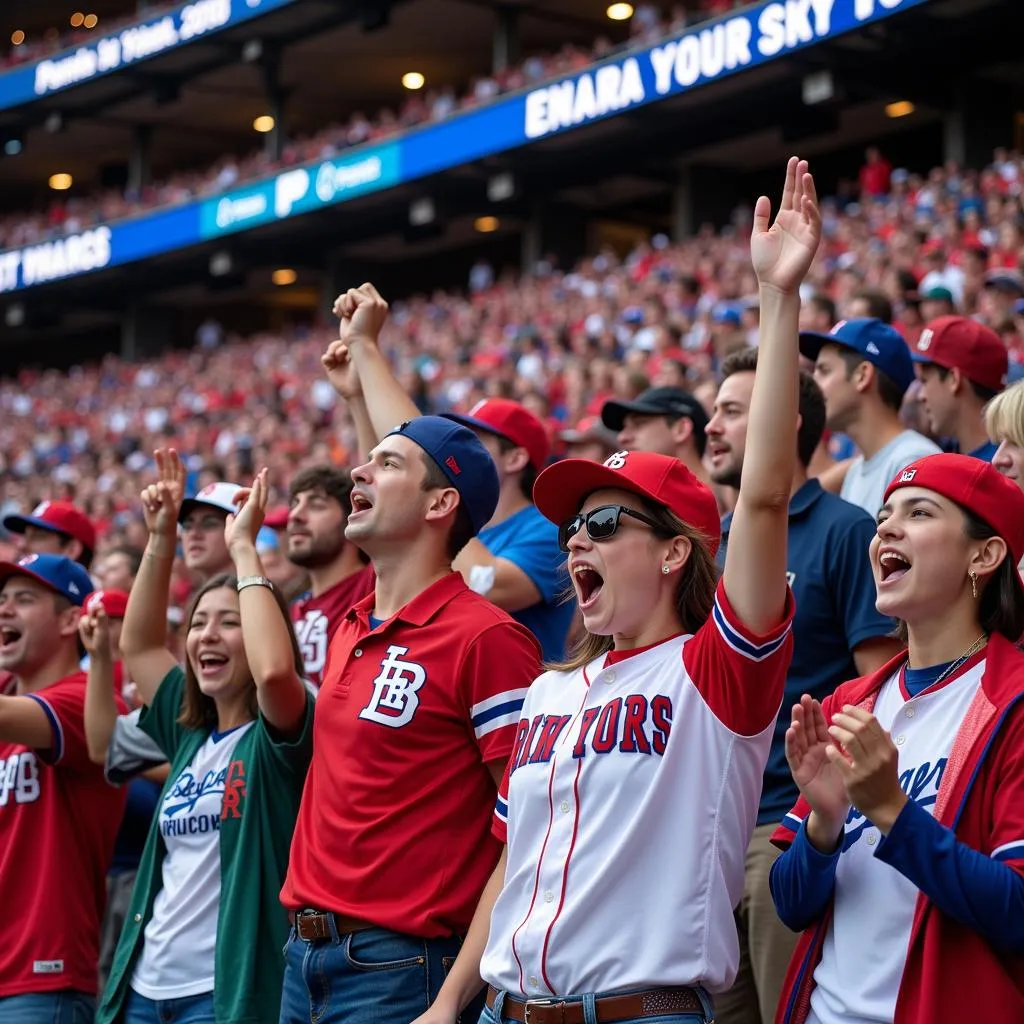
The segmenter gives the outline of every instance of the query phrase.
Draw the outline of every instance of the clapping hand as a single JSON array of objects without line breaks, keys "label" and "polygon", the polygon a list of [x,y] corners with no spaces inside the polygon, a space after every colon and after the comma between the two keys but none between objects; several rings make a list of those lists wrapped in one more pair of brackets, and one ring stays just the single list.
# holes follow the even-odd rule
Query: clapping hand
[{"label": "clapping hand", "polygon": [[842,781],[848,800],[885,834],[889,831],[908,799],[899,783],[899,759],[898,750],[891,737],[874,716],[862,708],[848,705],[833,717],[828,733],[832,740],[826,752],[832,766]]},{"label": "clapping hand", "polygon": [[811,265],[821,239],[821,219],[814,182],[806,161],[791,157],[788,163],[781,204],[774,223],[770,226],[771,203],[767,196],[761,196],[756,202],[751,239],[751,258],[760,286],[774,288],[783,293],[796,293]]},{"label": "clapping hand", "polygon": [[851,802],[838,769],[827,752],[832,745],[821,704],[806,693],[792,709],[791,723],[785,735],[785,753],[793,778],[805,800],[820,819],[825,830],[835,839],[841,830],[848,814]]},{"label": "clapping hand", "polygon": [[264,467],[257,474],[250,488],[243,488],[236,494],[235,503],[239,511],[228,515],[225,524],[225,542],[232,557],[240,549],[254,549],[257,535],[264,522],[269,496],[268,469]]},{"label": "clapping hand", "polygon": [[154,453],[159,476],[157,482],[144,488],[141,495],[145,524],[151,536],[162,537],[175,541],[177,536],[177,522],[185,486],[185,470],[177,451],[172,449],[157,449]]}]

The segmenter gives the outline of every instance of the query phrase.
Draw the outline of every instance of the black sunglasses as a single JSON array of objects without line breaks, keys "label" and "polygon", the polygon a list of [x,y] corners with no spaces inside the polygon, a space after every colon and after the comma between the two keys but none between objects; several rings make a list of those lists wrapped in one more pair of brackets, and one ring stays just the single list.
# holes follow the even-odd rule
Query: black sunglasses
[{"label": "black sunglasses", "polygon": [[630,508],[619,505],[600,506],[586,514],[580,513],[559,527],[558,543],[561,550],[568,551],[568,542],[585,526],[589,537],[593,541],[598,542],[610,539],[617,532],[620,522],[620,518],[624,514],[636,519],[660,533],[664,532],[664,528],[651,518]]}]

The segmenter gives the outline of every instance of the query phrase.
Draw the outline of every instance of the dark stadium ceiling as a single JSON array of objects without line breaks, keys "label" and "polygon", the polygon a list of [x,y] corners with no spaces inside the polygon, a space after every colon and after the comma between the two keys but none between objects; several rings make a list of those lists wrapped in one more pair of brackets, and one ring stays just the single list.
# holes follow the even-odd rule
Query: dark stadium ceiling
[{"label": "dark stadium ceiling", "polygon": [[[405,71],[421,71],[430,87],[452,86],[460,96],[476,76],[489,74],[500,8],[517,10],[521,55],[552,53],[568,42],[588,47],[601,35],[619,43],[627,37],[628,28],[605,17],[606,0],[301,0],[242,28],[221,33],[139,66],[132,76],[120,75],[35,103],[29,107],[0,114],[0,133],[21,137],[24,151],[14,159],[0,159],[0,171],[5,187],[2,211],[48,201],[46,179],[57,170],[74,175],[74,194],[85,194],[100,185],[102,168],[129,160],[136,126],[152,126],[151,167],[156,178],[177,170],[206,168],[227,151],[241,156],[259,148],[264,138],[253,131],[252,121],[268,109],[262,67],[242,61],[240,51],[246,40],[261,38],[266,48],[284,42],[279,78],[286,94],[287,131],[299,137],[360,110],[370,115],[383,108],[399,106],[408,94],[400,83]],[[67,26],[69,18],[86,0],[58,3],[35,0],[4,0],[0,5],[0,40],[6,42],[15,27],[37,37],[50,25]],[[100,18],[119,18],[133,5],[112,0],[87,4]],[[54,110],[63,115],[62,131],[49,134],[42,125]],[[363,25],[387,14],[386,26],[367,32]],[[671,2],[657,3],[667,12]]]}]

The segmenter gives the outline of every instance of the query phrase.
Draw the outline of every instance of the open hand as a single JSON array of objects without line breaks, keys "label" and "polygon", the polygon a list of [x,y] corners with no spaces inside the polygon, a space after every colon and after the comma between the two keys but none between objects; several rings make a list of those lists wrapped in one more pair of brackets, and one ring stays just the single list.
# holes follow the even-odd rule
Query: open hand
[{"label": "open hand", "polygon": [[781,204],[774,223],[769,227],[771,204],[767,196],[761,196],[756,202],[751,240],[751,259],[760,285],[776,288],[779,292],[792,293],[797,291],[811,265],[821,239],[821,221],[814,182],[806,161],[793,157],[788,162]]},{"label": "open hand", "polygon": [[232,553],[241,547],[254,549],[258,533],[264,522],[269,496],[268,469],[264,467],[256,476],[250,488],[239,490],[234,502],[240,511],[227,516],[225,524],[225,544]]},{"label": "open hand", "polygon": [[176,450],[172,449],[157,449],[154,453],[158,471],[158,481],[144,488],[141,495],[145,524],[151,536],[158,536],[175,540],[177,535],[177,523],[185,485],[185,469]]},{"label": "open hand", "polygon": [[888,733],[873,715],[862,708],[847,704],[841,712],[834,715],[828,732],[833,741],[827,749],[827,756],[841,779],[849,800],[883,832],[887,832],[908,800],[899,783],[899,751]]},{"label": "open hand", "polygon": [[806,693],[792,709],[791,724],[785,735],[785,752],[793,778],[805,800],[831,830],[838,831],[848,814],[851,801],[848,796],[841,775],[826,753],[831,743],[821,704]]},{"label": "open hand", "polygon": [[100,599],[96,598],[88,601],[78,625],[80,639],[87,653],[92,660],[102,659],[110,654],[110,624]]}]

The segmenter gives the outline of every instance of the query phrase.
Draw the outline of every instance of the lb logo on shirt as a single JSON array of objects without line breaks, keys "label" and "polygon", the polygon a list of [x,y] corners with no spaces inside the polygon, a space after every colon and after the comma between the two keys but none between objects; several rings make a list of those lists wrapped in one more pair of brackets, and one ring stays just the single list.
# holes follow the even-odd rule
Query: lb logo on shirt
[{"label": "lb logo on shirt", "polygon": [[403,660],[400,656],[408,654],[409,648],[397,645],[389,645],[385,659],[381,663],[381,671],[373,681],[374,690],[366,707],[360,711],[358,718],[393,728],[401,728],[410,723],[419,704],[418,692],[426,681],[426,671],[419,663]]}]

